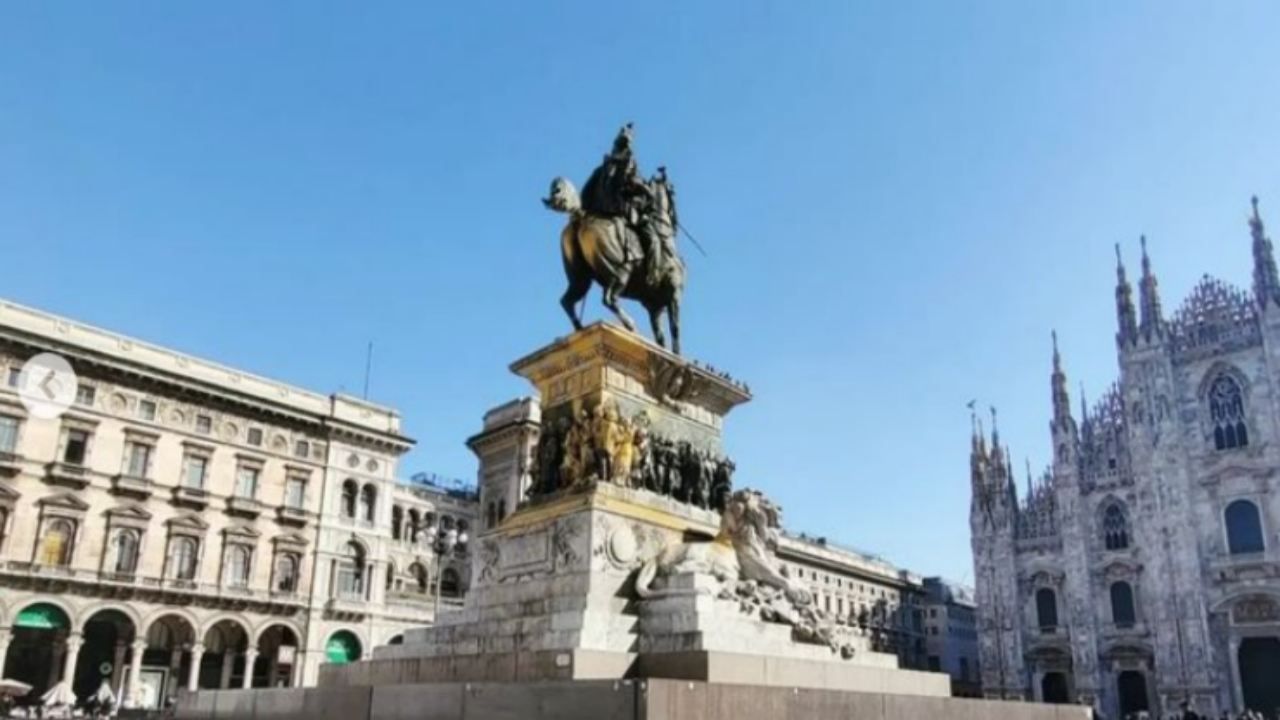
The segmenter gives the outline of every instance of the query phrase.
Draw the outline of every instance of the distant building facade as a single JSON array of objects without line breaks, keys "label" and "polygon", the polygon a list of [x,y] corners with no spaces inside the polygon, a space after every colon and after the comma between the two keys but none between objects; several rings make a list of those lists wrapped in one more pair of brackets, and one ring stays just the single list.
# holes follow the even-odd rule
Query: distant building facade
[{"label": "distant building facade", "polygon": [[780,539],[777,554],[785,573],[807,585],[819,607],[850,626],[858,628],[870,638],[872,650],[897,656],[901,668],[922,670],[927,668],[924,620],[924,587],[920,576],[897,567],[878,557],[836,544],[823,538],[784,534]]},{"label": "distant building facade", "polygon": [[977,627],[977,612],[972,588],[937,577],[930,577],[923,580],[924,594],[923,601],[927,667],[931,671],[948,673],[952,679],[952,694],[961,697],[982,697]]},{"label": "distant building facade", "polygon": [[985,692],[990,696],[1096,704],[1108,718],[1146,710],[1167,714],[1186,701],[1208,715],[1250,707],[1272,715],[1280,704],[1280,473],[1280,276],[1255,200],[1250,226],[1254,265],[1251,294],[1205,276],[1179,310],[1166,319],[1144,243],[1137,303],[1122,263],[1117,265],[1116,307],[1119,380],[1096,404],[1073,417],[1064,369],[1055,343],[1051,378],[1053,465],[1018,498],[1009,456],[993,427],[991,437],[975,425],[971,457],[972,502],[971,523]]},{"label": "distant building facade", "polygon": [[[263,687],[314,683],[320,663],[359,659],[408,628],[432,621],[435,584],[456,595],[467,587],[464,554],[438,568],[423,529],[444,525],[467,526],[474,522],[475,502],[397,482],[398,460],[413,442],[401,433],[397,411],[343,395],[320,395],[0,300],[0,652],[4,675],[43,689],[65,679],[82,699],[106,681],[132,707],[162,707],[182,688]],[[45,351],[67,359],[79,377],[75,401],[62,416],[48,420],[29,414],[16,393],[24,362]]]}]

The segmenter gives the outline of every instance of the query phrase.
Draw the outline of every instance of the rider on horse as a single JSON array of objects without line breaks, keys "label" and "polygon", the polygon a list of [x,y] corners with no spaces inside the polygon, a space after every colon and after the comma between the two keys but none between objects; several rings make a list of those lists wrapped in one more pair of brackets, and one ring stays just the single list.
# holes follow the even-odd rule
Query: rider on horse
[{"label": "rider on horse", "polygon": [[622,219],[636,232],[644,256],[647,279],[655,284],[667,262],[677,256],[675,247],[676,217],[674,189],[667,177],[665,167],[659,167],[656,175],[647,182],[640,177],[632,151],[633,125],[629,123],[621,128],[609,153],[584,185],[582,197],[583,211],[596,216]]}]

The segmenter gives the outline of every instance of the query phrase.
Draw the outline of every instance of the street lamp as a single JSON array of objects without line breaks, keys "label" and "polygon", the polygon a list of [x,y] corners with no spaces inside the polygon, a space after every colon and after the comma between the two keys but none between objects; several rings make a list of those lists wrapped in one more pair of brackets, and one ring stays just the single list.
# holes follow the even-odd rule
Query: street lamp
[{"label": "street lamp", "polygon": [[468,542],[468,534],[464,531],[459,531],[455,526],[445,530],[438,527],[433,519],[431,523],[425,530],[426,536],[434,539],[429,547],[436,556],[436,577],[433,622],[438,622],[440,610],[441,587],[445,561],[452,556]]}]

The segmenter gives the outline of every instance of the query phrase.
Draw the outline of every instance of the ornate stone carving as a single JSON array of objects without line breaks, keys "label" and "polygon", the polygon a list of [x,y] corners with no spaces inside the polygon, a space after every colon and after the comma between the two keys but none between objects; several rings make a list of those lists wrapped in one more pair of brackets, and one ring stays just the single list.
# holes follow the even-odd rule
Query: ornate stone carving
[{"label": "ornate stone carving", "polygon": [[478,575],[478,581],[482,583],[497,580],[497,571],[500,561],[500,547],[498,541],[491,539],[485,539],[480,544],[477,555],[479,568]]},{"label": "ornate stone carving", "polygon": [[680,402],[690,401],[699,396],[706,386],[706,380],[695,373],[692,364],[676,361],[654,354],[649,357],[648,375],[649,379],[648,388],[649,393],[660,402],[667,405],[675,405]]},{"label": "ornate stone carving", "polygon": [[1280,604],[1270,597],[1261,595],[1252,595],[1239,600],[1232,606],[1231,616],[1233,624],[1259,624],[1280,621]]},{"label": "ornate stone carving", "polygon": [[722,510],[732,489],[732,475],[736,467],[731,460],[696,447],[688,441],[677,441],[654,434],[648,414],[643,410],[629,417],[623,416],[613,402],[603,402],[590,409],[580,406],[560,418],[548,421],[539,441],[528,495],[532,498],[567,491],[582,491],[603,482],[621,486],[647,490],[704,508]]},{"label": "ornate stone carving", "polygon": [[558,569],[575,567],[583,557],[579,552],[578,547],[583,535],[583,527],[576,517],[567,517],[557,521],[552,530],[552,550],[555,567]]},{"label": "ornate stone carving", "polygon": [[[668,546],[642,566],[635,581],[635,593],[642,599],[685,594],[713,593],[720,599],[737,601],[739,610],[764,621],[791,625],[795,641],[826,645],[846,658],[852,657],[854,648],[835,620],[817,607],[810,592],[783,575],[775,555],[780,524],[779,509],[760,493],[752,490],[739,490],[730,497],[723,512],[719,534],[712,541],[676,543]],[[691,589],[668,587],[669,578],[685,574],[711,576],[716,581],[710,585],[694,583]]]}]

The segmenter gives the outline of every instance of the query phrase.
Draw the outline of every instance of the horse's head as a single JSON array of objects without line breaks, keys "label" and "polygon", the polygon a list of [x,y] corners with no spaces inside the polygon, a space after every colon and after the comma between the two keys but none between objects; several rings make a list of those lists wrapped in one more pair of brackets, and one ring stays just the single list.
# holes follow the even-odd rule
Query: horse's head
[{"label": "horse's head", "polygon": [[543,200],[544,205],[548,208],[558,212],[573,213],[581,210],[581,201],[574,185],[565,177],[556,177],[551,183],[548,197]]}]

